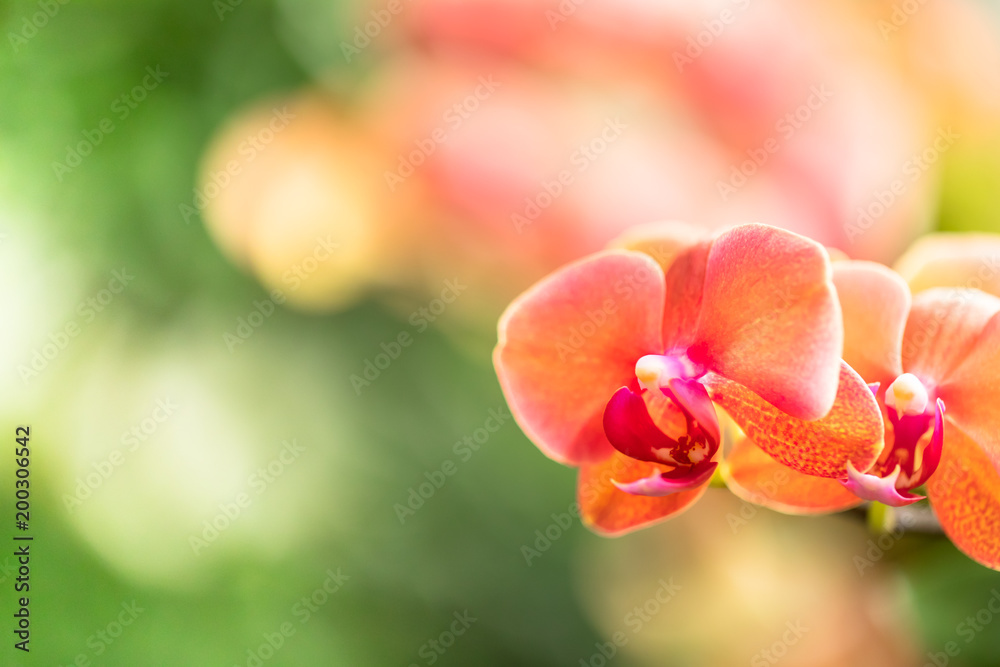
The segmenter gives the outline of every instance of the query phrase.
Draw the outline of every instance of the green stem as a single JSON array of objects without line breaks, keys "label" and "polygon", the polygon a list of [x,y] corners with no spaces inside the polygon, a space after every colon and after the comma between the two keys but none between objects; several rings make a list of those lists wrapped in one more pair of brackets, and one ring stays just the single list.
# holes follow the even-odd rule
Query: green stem
[{"label": "green stem", "polygon": [[727,488],[726,483],[721,473],[721,466],[718,466],[714,472],[710,480],[709,486],[712,488]]},{"label": "green stem", "polygon": [[896,520],[895,513],[893,508],[881,503],[876,502],[872,502],[869,507],[868,514],[868,522],[869,530],[876,535],[891,531],[895,528]]}]

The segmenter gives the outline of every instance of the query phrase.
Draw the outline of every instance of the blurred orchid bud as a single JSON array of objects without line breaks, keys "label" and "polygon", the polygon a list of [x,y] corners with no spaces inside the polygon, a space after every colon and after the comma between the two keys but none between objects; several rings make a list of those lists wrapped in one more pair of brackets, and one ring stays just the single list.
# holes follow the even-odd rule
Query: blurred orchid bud
[{"label": "blurred orchid bud", "polygon": [[382,159],[377,144],[367,139],[333,104],[316,94],[305,93],[288,100],[257,104],[229,121],[216,136],[202,162],[198,203],[211,236],[233,262],[251,271],[266,288],[277,291],[293,305],[308,309],[334,309],[348,304],[367,287],[390,277],[399,265],[389,259],[390,249],[400,244],[396,222],[401,197],[387,197],[382,180]]}]

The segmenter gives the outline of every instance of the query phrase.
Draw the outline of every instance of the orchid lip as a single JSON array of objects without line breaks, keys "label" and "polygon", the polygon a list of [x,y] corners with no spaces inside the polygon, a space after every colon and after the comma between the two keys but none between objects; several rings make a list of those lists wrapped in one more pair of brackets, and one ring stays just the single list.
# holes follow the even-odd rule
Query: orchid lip
[{"label": "orchid lip", "polygon": [[914,449],[919,458],[914,460],[914,473],[901,484],[902,488],[912,489],[926,482],[936,470],[940,463],[943,448],[944,432],[944,424],[943,420],[945,409],[945,404],[939,397],[935,402],[935,407],[931,437],[926,446],[918,452]]},{"label": "orchid lip", "polygon": [[650,476],[626,483],[622,483],[612,479],[612,483],[620,490],[633,495],[660,497],[683,491],[691,490],[708,482],[718,466],[717,462],[711,461],[706,464],[677,469],[664,473],[656,473]]},{"label": "orchid lip", "polygon": [[[904,414],[897,414],[895,406],[889,408],[889,419],[894,429],[895,441],[887,456],[873,468],[882,470],[882,475],[859,472],[850,461],[847,465],[848,478],[840,481],[845,487],[860,498],[896,507],[908,505],[925,498],[909,491],[926,482],[936,470],[940,462],[944,437],[943,420],[946,404],[938,397],[934,402],[933,427],[930,439],[921,450],[919,445],[931,424],[932,416],[926,413],[906,414],[907,406],[902,407]],[[922,399],[918,391],[908,395],[909,388],[902,392],[904,399],[916,399],[915,403],[911,400],[907,407],[923,402],[926,407],[926,400]],[[891,386],[886,393],[887,398],[891,391]],[[891,473],[884,473],[891,468]]]},{"label": "orchid lip", "polygon": [[[638,391],[623,386],[614,394],[606,407],[603,420],[605,433],[612,445],[625,455],[638,460],[674,466],[671,470],[629,482],[611,481],[619,490],[632,495],[660,497],[696,488],[708,482],[719,464],[715,459],[722,438],[714,406],[704,385],[697,380],[683,376],[695,371],[693,366],[662,355],[648,355],[637,362],[637,378],[641,386],[645,379],[649,383]],[[652,390],[659,392],[671,402],[672,409],[684,416],[685,433],[675,439],[663,431],[651,417],[642,394]]]},{"label": "orchid lip", "polygon": [[898,464],[892,473],[884,477],[858,471],[851,461],[847,462],[848,479],[840,481],[846,488],[860,498],[871,501],[895,507],[900,507],[912,504],[925,498],[896,488],[896,483],[902,469]]},{"label": "orchid lip", "polygon": [[704,386],[699,381],[671,378],[667,387],[658,390],[669,402],[678,419],[683,419],[683,431],[673,437],[663,431],[650,414],[643,396],[648,390],[635,391],[628,387],[621,387],[608,402],[603,417],[604,432],[609,442],[622,454],[641,461],[682,467],[696,465],[712,459],[719,448],[721,436],[715,409]]},{"label": "orchid lip", "polygon": [[[943,428],[944,402],[939,398],[934,401],[934,412],[899,415],[893,407],[888,410],[889,421],[893,427],[894,437],[893,446],[886,456],[878,463],[883,473],[898,466],[902,469],[896,484],[898,488],[908,490],[923,484],[936,470],[940,462],[944,437]],[[931,438],[925,442],[924,436],[931,429]]]}]

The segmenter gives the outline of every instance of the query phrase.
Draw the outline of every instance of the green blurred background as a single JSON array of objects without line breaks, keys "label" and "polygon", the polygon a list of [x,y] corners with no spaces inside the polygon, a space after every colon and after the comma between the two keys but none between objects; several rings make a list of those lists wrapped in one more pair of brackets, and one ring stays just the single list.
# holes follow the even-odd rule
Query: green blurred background
[{"label": "green blurred background", "polygon": [[[748,508],[716,488],[686,516],[632,536],[606,541],[565,517],[575,494],[575,472],[546,460],[508,418],[496,432],[477,436],[490,414],[508,414],[489,359],[502,300],[480,298],[474,278],[459,301],[480,302],[474,316],[446,310],[427,331],[417,332],[409,316],[431,301],[435,290],[379,287],[337,312],[308,312],[279,305],[233,350],[226,341],[270,291],[225,258],[196,214],[187,225],[178,205],[191,202],[205,148],[225,121],[250,103],[323,82],[335,96],[346,97],[376,63],[374,56],[346,65],[335,50],[324,62],[308,12],[330,29],[328,48],[348,36],[365,7],[311,2],[127,2],[73,0],[54,11],[31,38],[12,40],[44,3],[3,3],[4,46],[0,51],[0,355],[3,359],[0,421],[12,447],[16,425],[32,426],[31,655],[13,650],[13,548],[0,557],[4,626],[0,665],[602,665],[669,665],[923,665],[953,640],[961,651],[947,665],[1000,665],[1000,617],[969,636],[965,619],[986,609],[1000,576],[968,560],[939,536],[908,535],[877,545],[859,517],[791,518]],[[934,227],[996,229],[1000,152],[985,140],[949,153],[936,188]],[[58,178],[52,165],[107,116],[115,126],[80,164]],[[360,393],[350,380],[404,331],[414,340]],[[161,67],[167,77],[122,118],[112,103],[146,76],[147,67]],[[1,458],[4,527],[13,525],[13,455]],[[101,303],[114,271],[135,275],[124,290]],[[61,349],[34,374],[22,371],[51,342]],[[782,638],[797,621],[809,630],[792,644]],[[666,580],[680,589],[652,605]],[[80,329],[59,345],[71,322]]]}]

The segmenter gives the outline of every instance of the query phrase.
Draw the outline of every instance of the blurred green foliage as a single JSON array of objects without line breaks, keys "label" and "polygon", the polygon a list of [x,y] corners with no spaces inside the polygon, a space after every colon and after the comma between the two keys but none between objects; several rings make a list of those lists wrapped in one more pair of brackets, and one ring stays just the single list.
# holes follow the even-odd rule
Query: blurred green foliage
[{"label": "blurred green foliage", "polygon": [[[276,558],[255,552],[227,553],[203,586],[138,584],[102,558],[80,536],[64,510],[60,489],[36,459],[32,605],[34,632],[29,660],[0,647],[0,664],[69,665],[80,653],[101,666],[242,664],[281,624],[292,619],[297,629],[267,665],[429,665],[418,650],[450,627],[454,613],[467,610],[478,620],[440,662],[449,665],[573,665],[602,638],[580,609],[571,565],[575,551],[598,539],[577,525],[528,568],[519,548],[572,501],[575,473],[547,462],[510,421],[466,462],[459,462],[452,445],[481,424],[489,409],[504,405],[490,363],[488,340],[458,345],[438,331],[428,331],[359,398],[352,394],[348,376],[407,325],[405,319],[369,302],[341,314],[314,317],[280,309],[231,363],[258,366],[261,392],[291,396],[313,390],[317,381],[337,388],[307,398],[352,419],[355,441],[318,443],[350,451],[337,475],[356,482],[350,506],[329,509],[348,518],[346,528],[317,522],[293,553]],[[221,122],[246,102],[311,83],[311,67],[294,56],[294,30],[271,3],[242,2],[220,19],[212,3],[170,0],[131,1],[69,2],[24,44],[0,48],[0,189],[5,227],[39,233],[52,256],[71,256],[87,293],[102,286],[112,266],[142,267],[142,278],[116,302],[115,321],[131,322],[130,344],[141,347],[154,330],[176,326],[196,303],[201,326],[183,325],[182,338],[223,347],[219,336],[265,292],[222,257],[197,219],[186,225],[178,206],[191,201],[201,151]],[[931,649],[955,638],[955,625],[982,606],[1000,579],[938,539],[899,550],[878,567],[898,567],[910,581],[925,641]],[[949,169],[943,211],[951,229],[972,218],[995,226],[995,159],[974,157]],[[35,450],[57,453],[67,444],[51,436],[84,365],[63,361],[51,383],[62,387],[30,415],[3,413],[1,434],[31,418]],[[459,471],[402,525],[394,507],[446,459],[458,461]],[[79,166],[58,180],[52,162],[65,161],[66,147],[110,117],[115,127]],[[305,625],[293,613],[294,605],[321,585],[332,567],[350,578]],[[167,71],[168,79],[123,119],[111,110],[115,100],[143,79],[147,65]],[[994,666],[1000,653],[1000,625],[983,632],[953,664]],[[286,360],[286,355],[306,359],[307,380],[274,387],[262,359]],[[123,603],[134,601],[145,611],[98,656],[96,633],[114,622]],[[35,3],[4,3],[4,36],[21,31],[25,17],[39,10]],[[309,503],[322,508],[344,500],[334,489],[307,488]],[[265,400],[247,420],[288,420]],[[6,575],[3,610],[8,623],[12,607]],[[0,463],[5,481],[11,475],[6,455]],[[5,500],[2,525],[12,520]]]},{"label": "blurred green foliage", "polygon": [[[296,631],[268,665],[352,665],[425,664],[417,650],[449,627],[454,612],[468,609],[478,620],[448,653],[448,665],[559,665],[569,647],[589,646],[598,639],[576,606],[567,563],[580,530],[534,568],[527,568],[517,547],[573,494],[573,474],[556,466],[535,466],[540,454],[509,424],[403,527],[392,508],[452,451],[453,442],[480,424],[489,408],[504,405],[484,348],[475,363],[430,331],[355,404],[328,407],[357,414],[358,441],[325,444],[362,450],[350,474],[364,481],[355,506],[336,509],[353,517],[348,537],[331,538],[322,522],[314,527],[306,548],[275,562],[250,554],[232,557],[198,590],[135,585],[98,557],[72,530],[61,499],[36,461],[33,581],[34,632],[29,660],[3,646],[2,664],[70,664],[79,654],[101,666],[242,664],[284,621],[295,621]],[[99,288],[111,266],[141,267],[141,277],[116,305],[115,320],[135,321],[134,344],[157,327],[168,327],[193,301],[206,304],[217,317],[186,335],[209,337],[225,355],[220,335],[263,291],[222,257],[197,218],[185,225],[178,204],[191,202],[200,154],[211,135],[229,114],[258,97],[299,87],[310,80],[282,41],[273,4],[244,2],[220,19],[211,3],[166,1],[69,3],[15,53],[8,43],[0,52],[0,146],[3,199],[13,226],[31,227],[43,235],[48,253],[71,254],[84,280]],[[287,354],[289,340],[325,380],[349,391],[347,359],[362,359],[378,351],[372,342],[392,338],[406,323],[371,305],[322,318],[281,310],[246,347],[258,347],[240,359]],[[51,163],[64,161],[68,147],[108,117],[115,127],[83,162],[59,181]],[[304,625],[291,613],[294,605],[321,585],[329,568],[348,574],[349,581]],[[147,66],[163,68],[168,78],[123,119],[111,108],[115,100],[142,80]],[[115,621],[122,604],[134,600],[144,611],[109,647],[95,634]],[[34,449],[58,451],[64,444],[47,437],[46,421],[61,419],[58,398],[36,413]],[[4,34],[17,30],[37,6],[25,3],[4,6]],[[322,507],[331,494],[309,488],[310,502]],[[5,414],[6,433],[26,416]],[[75,376],[69,369],[54,382],[72,385]]]}]

